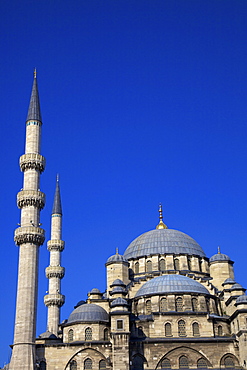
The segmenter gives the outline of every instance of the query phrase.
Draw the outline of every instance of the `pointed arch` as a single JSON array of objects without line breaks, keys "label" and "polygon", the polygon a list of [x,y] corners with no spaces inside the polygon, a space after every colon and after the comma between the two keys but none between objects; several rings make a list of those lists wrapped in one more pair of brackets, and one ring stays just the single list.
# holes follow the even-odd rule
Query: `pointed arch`
[{"label": "pointed arch", "polygon": [[198,336],[196,337],[200,336],[199,324],[196,322],[195,321],[192,325],[192,328],[193,336]]},{"label": "pointed arch", "polygon": [[139,262],[136,262],[134,266],[134,270],[135,274],[139,274]]},{"label": "pointed arch", "polygon": [[207,361],[203,358],[200,358],[197,362],[197,368],[203,369],[207,369],[208,367]]},{"label": "pointed arch", "polygon": [[85,341],[91,341],[92,339],[92,329],[91,327],[87,327],[85,330]]},{"label": "pointed arch", "polygon": [[165,324],[165,336],[168,337],[172,336],[172,328],[170,323],[169,322]]},{"label": "pointed arch", "polygon": [[104,360],[100,360],[99,365],[99,370],[107,369],[106,368],[106,361]]},{"label": "pointed arch", "polygon": [[161,368],[162,370],[165,369],[171,369],[171,364],[169,359],[168,358],[164,358],[161,362]]},{"label": "pointed arch", "polygon": [[175,258],[174,261],[174,269],[178,271],[180,270],[180,262],[178,258]]},{"label": "pointed arch", "polygon": [[84,370],[92,370],[92,360],[90,358],[86,358],[88,359],[84,360]]},{"label": "pointed arch", "polygon": [[177,312],[182,312],[183,310],[183,298],[181,297],[177,297],[175,301],[175,308]]},{"label": "pointed arch", "polygon": [[145,305],[146,307],[146,314],[149,315],[150,315],[152,311],[151,304],[151,300],[147,300]]},{"label": "pointed arch", "polygon": [[161,298],[160,303],[160,312],[166,312],[168,311],[167,298]]},{"label": "pointed arch", "polygon": [[182,355],[179,359],[179,369],[189,369],[189,362],[187,356]]},{"label": "pointed arch", "polygon": [[161,258],[163,259],[160,259],[159,264],[159,270],[163,272],[166,270],[166,264],[165,259]]},{"label": "pointed arch", "polygon": [[146,263],[146,272],[152,272],[152,261],[150,260],[149,259]]},{"label": "pointed arch", "polygon": [[74,333],[73,329],[69,329],[68,334],[68,342],[72,342],[74,339]]},{"label": "pointed arch", "polygon": [[179,337],[185,337],[186,335],[186,325],[184,320],[179,320],[178,323],[178,333]]},{"label": "pointed arch", "polygon": [[74,360],[73,359],[70,363],[70,370],[77,370],[77,362]]}]

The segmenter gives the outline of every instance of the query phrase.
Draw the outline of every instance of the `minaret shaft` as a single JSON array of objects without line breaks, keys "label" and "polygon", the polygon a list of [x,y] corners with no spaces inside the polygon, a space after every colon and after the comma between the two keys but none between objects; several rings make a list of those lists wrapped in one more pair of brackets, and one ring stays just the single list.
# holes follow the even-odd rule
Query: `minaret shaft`
[{"label": "minaret shaft", "polygon": [[[15,328],[13,350],[10,366],[10,370],[33,370],[36,368],[35,359],[35,346],[37,306],[38,274],[39,246],[43,244],[44,240],[44,230],[39,228],[40,216],[40,210],[44,207],[45,199],[44,194],[39,191],[40,175],[44,168],[44,158],[39,154],[40,150],[41,136],[41,126],[37,85],[36,75],[34,76],[33,88],[30,102],[28,118],[26,124],[26,134],[25,153],[20,159],[20,166],[24,174],[23,189],[17,194],[17,202],[18,206],[21,210],[21,226],[15,230],[15,241],[19,248],[18,285],[17,289],[16,308]],[[33,106],[38,107],[38,116],[33,114]]]}]

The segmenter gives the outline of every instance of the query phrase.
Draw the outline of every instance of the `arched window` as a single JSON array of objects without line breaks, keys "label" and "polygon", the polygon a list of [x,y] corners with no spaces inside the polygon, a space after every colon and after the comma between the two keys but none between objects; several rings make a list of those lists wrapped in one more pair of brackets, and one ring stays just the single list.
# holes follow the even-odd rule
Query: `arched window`
[{"label": "arched window", "polygon": [[46,370],[46,362],[45,361],[41,361],[39,365],[39,369],[42,370]]},{"label": "arched window", "polygon": [[104,341],[108,341],[109,339],[109,332],[107,328],[105,328],[104,331]]},{"label": "arched window", "polygon": [[140,356],[138,355],[134,357],[132,362],[132,366],[134,370],[142,370],[144,369],[143,364],[143,358]]},{"label": "arched window", "polygon": [[138,302],[136,302],[138,301],[134,302],[134,314],[137,315],[138,315]]},{"label": "arched window", "polygon": [[198,360],[197,364],[197,368],[203,369],[207,369],[208,368],[207,363],[208,362],[204,359],[202,358]]},{"label": "arched window", "polygon": [[91,341],[92,339],[92,329],[89,327],[85,329],[85,340],[87,341]]},{"label": "arched window", "polygon": [[165,336],[167,337],[172,336],[172,331],[171,324],[170,323],[166,323],[165,326]]},{"label": "arched window", "polygon": [[159,270],[161,271],[165,271],[166,269],[166,264],[164,259],[161,259],[159,262]]},{"label": "arched window", "polygon": [[151,300],[147,300],[146,303],[146,313],[147,315],[151,314],[152,310],[151,312]]},{"label": "arched window", "polygon": [[192,261],[191,257],[188,257],[188,270],[189,270],[193,269],[191,268],[192,266],[191,261]]},{"label": "arched window", "polygon": [[152,272],[152,261],[148,260],[146,263],[146,272]]},{"label": "arched window", "polygon": [[167,300],[166,298],[162,298],[160,301],[160,312],[167,312],[168,310],[167,304]]},{"label": "arched window", "polygon": [[106,368],[106,361],[105,360],[101,360],[99,363],[99,370],[107,369]]},{"label": "arched window", "polygon": [[193,323],[192,326],[193,336],[200,336],[199,325],[197,322]]},{"label": "arched window", "polygon": [[202,260],[200,259],[198,259],[199,270],[201,273],[202,269]]},{"label": "arched window", "polygon": [[68,332],[68,342],[72,342],[73,341],[74,333],[72,329],[71,328]]},{"label": "arched window", "polygon": [[174,260],[174,266],[175,270],[180,270],[180,267],[179,260],[180,259],[176,258]]},{"label": "arched window", "polygon": [[92,360],[89,358],[87,358],[84,362],[84,370],[92,370]]},{"label": "arched window", "polygon": [[134,266],[135,275],[136,274],[140,273],[139,272],[139,262],[136,262]]},{"label": "arched window", "polygon": [[198,311],[198,302],[197,298],[192,298],[191,302],[192,304],[192,309],[194,312]]},{"label": "arched window", "polygon": [[218,333],[218,336],[223,336],[223,332],[222,327],[220,324],[217,329]]},{"label": "arched window", "polygon": [[162,360],[161,365],[161,369],[171,369],[171,364],[169,359],[166,358]]},{"label": "arched window", "polygon": [[231,356],[227,356],[224,360],[224,364],[225,368],[232,369],[236,368],[235,367],[233,358]]},{"label": "arched window", "polygon": [[187,369],[189,368],[188,359],[186,356],[181,356],[179,359],[179,368],[183,368]]},{"label": "arched window", "polygon": [[181,338],[182,337],[186,336],[186,330],[185,321],[183,320],[179,320],[178,323],[178,334]]},{"label": "arched window", "polygon": [[73,359],[70,363],[70,370],[77,370],[77,362],[74,360]]},{"label": "arched window", "polygon": [[177,312],[182,312],[183,310],[183,301],[182,297],[177,297],[175,301],[175,307]]}]

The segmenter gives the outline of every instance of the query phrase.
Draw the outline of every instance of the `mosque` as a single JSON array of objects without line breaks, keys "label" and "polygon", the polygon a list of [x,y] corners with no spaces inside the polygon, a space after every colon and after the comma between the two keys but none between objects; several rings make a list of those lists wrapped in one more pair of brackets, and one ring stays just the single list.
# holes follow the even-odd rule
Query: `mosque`
[{"label": "mosque", "polygon": [[23,187],[17,196],[17,204],[21,211],[20,225],[15,231],[15,242],[19,247],[18,283],[16,305],[15,330],[10,370],[104,370],[207,369],[247,369],[247,298],[244,288],[235,281],[232,258],[220,252],[209,258],[194,239],[182,232],[168,228],[163,221],[162,207],[159,208],[159,220],[155,229],[144,233],[133,240],[122,256],[118,252],[106,260],[107,287],[103,293],[94,287],[88,294],[87,301],[78,302],[66,321],[60,322],[60,309],[64,302],[64,297],[61,293],[61,280],[64,275],[64,269],[60,264],[64,243],[62,239],[62,210],[59,185],[57,181],[51,220],[51,238],[47,244],[50,256],[50,264],[46,269],[46,276],[49,281],[48,294],[43,298],[47,309],[47,331],[36,337],[36,321],[38,278],[38,247],[44,243],[44,231],[41,227],[40,213],[45,203],[45,195],[40,189],[40,176],[45,168],[45,159],[40,153],[40,146],[42,123],[39,100],[36,72],[35,73],[26,124],[25,152],[20,158],[20,168],[23,173]]}]

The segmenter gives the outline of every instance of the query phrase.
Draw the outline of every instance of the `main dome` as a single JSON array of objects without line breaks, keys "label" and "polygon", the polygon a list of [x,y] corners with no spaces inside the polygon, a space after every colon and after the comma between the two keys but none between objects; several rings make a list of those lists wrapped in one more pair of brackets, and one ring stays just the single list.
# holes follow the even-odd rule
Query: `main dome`
[{"label": "main dome", "polygon": [[136,292],[135,298],[143,296],[150,296],[159,294],[172,293],[186,293],[209,294],[209,291],[200,283],[188,277],[180,275],[175,275],[164,275],[154,278],[147,282],[143,284],[143,286]]},{"label": "main dome", "polygon": [[197,242],[192,238],[186,234],[177,230],[169,229],[156,229],[145,233],[141,235],[131,242],[124,253],[124,257],[128,260],[132,258],[137,258],[149,255],[166,254],[183,254],[200,256],[201,257],[205,257],[205,253]]}]

